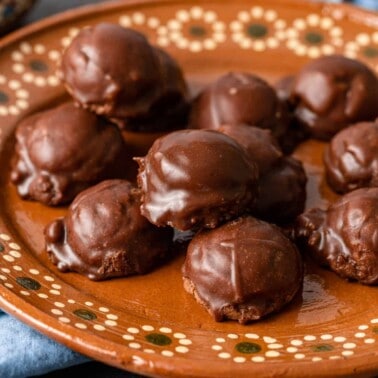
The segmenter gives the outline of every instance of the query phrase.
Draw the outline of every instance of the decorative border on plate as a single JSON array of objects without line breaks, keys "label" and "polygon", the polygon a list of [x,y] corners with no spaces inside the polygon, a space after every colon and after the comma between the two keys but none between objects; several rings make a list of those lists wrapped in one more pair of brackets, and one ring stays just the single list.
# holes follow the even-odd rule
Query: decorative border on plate
[{"label": "decorative border on plate", "polygon": [[[378,338],[378,314],[344,334],[332,334],[304,335],[293,338],[281,338],[253,333],[220,333],[210,341],[201,334],[191,330],[174,329],[169,325],[157,325],[153,323],[131,324],[130,319],[124,319],[123,315],[95,302],[67,297],[63,283],[39,269],[24,266],[22,248],[4,231],[0,236],[0,284],[27,301],[39,301],[39,306],[60,322],[99,335],[105,335],[128,348],[166,357],[195,353],[195,349],[205,351],[215,360],[230,360],[237,364],[288,361],[307,361],[316,362],[325,360],[344,359],[355,355],[358,350],[369,351]],[[343,29],[338,12],[326,15],[310,14],[287,21],[278,11],[262,6],[253,6],[229,15],[229,20],[222,20],[214,8],[194,6],[180,9],[168,19],[161,19],[147,12],[126,12],[117,18],[122,27],[132,27],[148,35],[151,41],[161,47],[182,50],[195,54],[213,51],[230,42],[237,49],[258,53],[269,50],[278,50],[304,57],[315,58],[326,54],[341,53],[353,58],[360,58],[378,72],[378,31],[372,30],[351,36]],[[41,41],[24,39],[8,53],[12,71],[16,78],[0,75],[0,117],[19,117],[31,107],[31,94],[47,88],[52,89],[61,85],[58,65],[62,52],[80,30],[77,26],[70,26],[52,48]]]},{"label": "decorative border on plate", "polygon": [[373,318],[344,334],[337,333],[333,334],[305,335],[298,337],[280,338],[248,332],[242,334],[230,333],[224,334],[220,333],[204,346],[203,340],[196,335],[168,326],[156,325],[151,322],[143,324],[131,324],[123,319],[123,315],[92,301],[87,301],[82,302],[65,296],[64,288],[54,277],[45,274],[40,270],[33,268],[25,270],[22,266],[23,252],[20,246],[7,234],[1,232],[0,237],[0,284],[20,296],[32,301],[34,296],[45,301],[44,305],[49,313],[62,323],[69,324],[76,328],[117,339],[119,343],[133,350],[139,350],[149,354],[159,354],[165,357],[172,357],[176,355],[190,354],[191,350],[205,349],[213,359],[230,360],[238,364],[247,363],[257,363],[288,360],[297,361],[309,360],[313,362],[346,358],[354,355],[359,348],[368,347],[378,341],[378,317]]},{"label": "decorative border on plate", "polygon": [[[352,58],[361,59],[378,73],[378,31],[373,29],[369,32],[358,33],[347,38],[345,36],[346,32],[341,25],[339,13],[335,12],[323,17],[314,13],[286,21],[276,10],[259,6],[243,9],[231,16],[230,21],[220,19],[219,14],[212,8],[195,6],[180,9],[170,19],[162,19],[139,11],[122,14],[117,20],[122,27],[130,27],[147,34],[152,42],[163,48],[168,47],[187,51],[195,54],[220,48],[227,42],[234,44],[242,50],[251,50],[254,54],[270,50],[285,49],[287,53],[291,53],[301,57],[315,58],[325,55],[339,53]],[[29,107],[29,86],[34,86],[38,88],[55,87],[60,84],[60,76],[58,66],[62,51],[67,47],[79,31],[79,27],[70,27],[60,40],[61,46],[50,49],[42,43],[33,43],[27,40],[21,42],[11,53],[12,70],[17,79],[10,79],[0,74],[0,117],[16,116]]]}]

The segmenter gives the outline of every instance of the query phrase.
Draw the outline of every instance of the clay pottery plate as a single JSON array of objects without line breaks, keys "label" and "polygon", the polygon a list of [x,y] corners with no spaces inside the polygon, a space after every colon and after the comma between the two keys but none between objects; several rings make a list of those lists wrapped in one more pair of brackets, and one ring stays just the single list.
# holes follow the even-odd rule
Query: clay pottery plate
[{"label": "clay pottery plate", "polygon": [[[165,49],[175,57],[182,66],[193,94],[220,75],[230,70],[245,70],[259,75],[273,83],[284,75],[293,74],[306,62],[323,54],[338,53],[360,59],[378,71],[378,14],[345,5],[330,5],[293,0],[243,0],[235,2],[190,0],[133,1],[108,3],[69,12],[33,25],[2,39],[0,51],[0,306],[26,323],[71,348],[113,366],[151,376],[170,376],[213,377],[320,376],[373,375],[378,373],[378,288],[347,282],[331,272],[307,264],[303,293],[281,312],[258,322],[243,326],[231,321],[217,323],[182,287],[181,268],[185,254],[179,250],[176,258],[149,274],[95,283],[76,273],[60,273],[48,259],[44,248],[43,229],[47,223],[66,213],[66,208],[52,208],[20,199],[9,181],[9,167],[14,145],[13,134],[17,123],[27,115],[52,106],[67,96],[56,72],[56,64],[63,50],[81,28],[103,21],[111,22],[134,28],[146,34],[151,42]],[[324,206],[336,198],[324,182],[322,163],[323,144],[309,140],[295,151],[295,155],[303,161],[309,177],[307,206]],[[156,135],[134,135],[135,154],[142,154]]]}]

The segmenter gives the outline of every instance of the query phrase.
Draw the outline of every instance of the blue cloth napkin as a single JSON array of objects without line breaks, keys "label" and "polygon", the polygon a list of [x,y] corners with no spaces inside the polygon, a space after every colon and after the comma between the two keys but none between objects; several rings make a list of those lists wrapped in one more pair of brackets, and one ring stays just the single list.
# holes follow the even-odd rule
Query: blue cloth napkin
[{"label": "blue cloth napkin", "polygon": [[359,6],[367,8],[374,10],[378,10],[378,0],[356,0],[354,1],[349,1],[352,3],[357,6]]},{"label": "blue cloth napkin", "polygon": [[54,341],[16,319],[3,312],[0,311],[0,378],[21,378],[34,376],[48,373],[52,371],[69,367],[89,361],[88,358]]},{"label": "blue cloth napkin", "polygon": [[[333,0],[329,0],[327,1],[331,3],[343,3],[343,2],[352,4],[356,6],[362,7],[373,10],[378,10],[378,0]],[[321,1],[325,1],[323,0],[318,0]]]},{"label": "blue cloth napkin", "polygon": [[[362,7],[373,10],[378,10],[378,0],[333,0],[328,0],[328,2],[333,3],[343,3],[343,2],[352,4],[356,6]],[[318,1],[322,1],[324,0],[320,0]]]}]

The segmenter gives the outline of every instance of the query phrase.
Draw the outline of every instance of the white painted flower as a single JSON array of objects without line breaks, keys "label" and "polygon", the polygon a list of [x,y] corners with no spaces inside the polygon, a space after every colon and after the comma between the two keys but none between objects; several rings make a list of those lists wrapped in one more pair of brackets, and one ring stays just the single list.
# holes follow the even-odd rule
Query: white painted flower
[{"label": "white painted flower", "polygon": [[287,25],[285,20],[279,18],[277,12],[271,9],[265,9],[259,6],[255,6],[248,11],[242,11],[237,14],[237,19],[231,22],[230,25],[232,40],[244,49],[251,49],[255,51],[263,51],[267,49],[272,49],[277,48],[285,37],[285,33],[284,31]]},{"label": "white painted flower", "polygon": [[323,55],[330,55],[336,53],[338,49],[342,48],[343,44],[343,29],[336,24],[335,20],[329,17],[323,17],[317,14],[310,14],[305,18],[298,18],[294,20],[291,26],[286,31],[286,46],[297,55],[302,56],[307,56],[311,58],[317,58]]},{"label": "white painted flower", "polygon": [[[160,20],[156,17],[151,16],[147,16],[141,12],[133,12],[135,13],[122,15],[119,19],[119,23],[122,27],[127,28],[131,28],[135,30],[140,29],[140,32],[144,33],[150,40],[153,44],[157,43],[156,38],[156,32],[157,28],[161,26]],[[145,28],[153,30],[153,33],[145,33]]]},{"label": "white painted flower", "polygon": [[[188,338],[184,333],[178,332],[174,332],[171,328],[165,327],[161,327],[158,329],[150,325],[146,324],[141,326],[141,328],[137,327],[128,327],[126,331],[122,336],[123,339],[130,348],[143,350],[145,352],[150,354],[159,353],[167,357],[172,357],[175,355],[182,355],[188,353],[192,344],[192,340]],[[161,347],[165,347],[168,349],[161,349]],[[154,348],[158,345],[158,349]]]},{"label": "white painted flower", "polygon": [[236,363],[242,363],[246,362],[248,357],[250,357],[250,361],[255,362],[265,362],[267,359],[272,360],[275,358],[281,358],[285,346],[275,338],[268,336],[263,336],[253,333],[247,333],[243,335],[230,333],[221,337],[217,336],[211,346],[212,351],[221,359],[231,359]]},{"label": "white painted flower", "polygon": [[53,50],[48,51],[44,45],[40,43],[33,45],[26,41],[19,44],[18,49],[13,51],[11,54],[12,64],[12,69],[15,74],[19,75],[24,82],[33,84],[39,87],[52,86],[57,86],[60,82],[60,81],[56,73],[56,64],[60,57],[59,51]]},{"label": "white painted flower", "polygon": [[80,29],[76,27],[73,27],[68,30],[68,34],[61,39],[61,42],[63,49],[66,49],[71,43],[73,39],[77,36],[80,31]]},{"label": "white painted flower", "polygon": [[181,49],[186,49],[195,53],[205,50],[214,50],[220,44],[226,40],[225,23],[219,20],[217,14],[211,10],[204,10],[202,7],[196,6],[186,10],[181,10],[176,13],[176,17],[168,21],[166,25],[162,25],[157,28],[157,44],[163,47],[167,46],[172,43]]},{"label": "white painted flower", "polygon": [[[160,20],[156,17],[151,16],[147,16],[141,12],[135,12],[131,14],[122,15],[119,19],[119,24],[123,27],[128,28],[132,28],[136,30],[141,27],[143,33],[145,27],[154,30],[156,30],[161,24]],[[153,33],[152,36],[156,36],[156,33]],[[154,42],[156,41],[151,41]]]},{"label": "white painted flower", "polygon": [[4,76],[0,74],[0,117],[14,115],[14,116],[18,115],[29,107],[29,92],[23,88],[21,82],[18,80],[13,79],[9,80]]},{"label": "white painted flower", "polygon": [[348,57],[354,59],[358,58],[363,59],[366,63],[370,65],[378,72],[378,31],[376,31],[371,34],[365,33],[361,33],[357,34],[354,40],[346,43],[344,47],[344,54]]}]

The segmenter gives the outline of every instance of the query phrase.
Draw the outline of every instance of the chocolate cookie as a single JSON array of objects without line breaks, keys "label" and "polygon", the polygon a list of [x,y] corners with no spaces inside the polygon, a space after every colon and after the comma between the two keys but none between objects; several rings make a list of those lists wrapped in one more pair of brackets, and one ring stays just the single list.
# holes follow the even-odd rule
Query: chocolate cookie
[{"label": "chocolate cookie", "polygon": [[301,162],[294,158],[283,155],[276,139],[272,136],[271,131],[245,125],[238,125],[232,126],[226,125],[219,128],[220,131],[228,135],[237,141],[241,146],[245,148],[250,158],[257,164],[259,172],[259,191],[258,196],[252,209],[252,214],[259,218],[276,223],[286,223],[294,220],[296,216],[303,212],[306,199],[306,189],[307,177],[305,171]]},{"label": "chocolate cookie", "polygon": [[374,187],[378,186],[378,121],[374,122],[370,122],[358,123],[343,130],[334,136],[325,150],[324,157],[324,163],[326,178],[328,183],[334,191],[341,193],[345,193],[358,188],[365,187]]},{"label": "chocolate cookie", "polygon": [[[135,131],[153,130],[158,131],[186,126],[188,110],[188,93],[186,83],[181,69],[174,59],[165,52],[152,46],[144,35],[132,29],[124,28],[117,24],[105,23],[100,23],[94,26],[82,29],[64,52],[61,65],[63,80],[68,91],[80,105],[96,113],[107,117],[115,122],[122,128]],[[156,114],[161,115],[156,119]]]},{"label": "chocolate cookie", "polygon": [[199,129],[217,129],[224,125],[234,125],[245,124],[265,129],[271,130],[273,135],[278,139],[279,143],[284,145],[288,144],[287,133],[290,123],[290,118],[285,104],[279,100],[274,88],[263,79],[255,75],[244,72],[231,72],[221,76],[202,91],[194,100],[191,111],[189,127]]},{"label": "chocolate cookie", "polygon": [[264,220],[282,225],[294,221],[296,217],[304,211],[307,195],[306,188],[307,180],[307,176],[303,166],[302,162],[292,157],[287,156],[279,160],[270,170],[260,177],[259,182],[259,194],[252,211],[253,215]]},{"label": "chocolate cookie", "polygon": [[356,280],[363,284],[370,285],[378,285],[378,239],[377,235],[378,213],[378,188],[361,188],[346,194],[329,206],[327,210],[315,208],[307,211],[298,217],[295,235],[298,241],[321,265],[328,267],[341,277],[351,280]]},{"label": "chocolate cookie", "polygon": [[11,172],[11,180],[17,187],[19,195],[24,199],[38,201],[47,205],[59,205],[71,202],[78,193],[88,187],[106,178],[125,178],[128,171],[128,164],[133,164],[132,160],[126,161],[125,148],[121,133],[116,126],[97,117],[93,114],[69,102],[26,118],[17,126],[15,152]]},{"label": "chocolate cookie", "polygon": [[312,137],[324,140],[328,140],[339,131],[353,123],[373,120],[378,117],[377,99],[378,95],[378,79],[374,72],[362,62],[339,55],[330,55],[313,60],[306,64],[298,74],[292,87],[291,100],[295,104],[295,115],[297,119]]},{"label": "chocolate cookie", "polygon": [[152,223],[161,226],[167,225],[183,230],[204,227],[212,228],[247,211],[252,205],[256,195],[258,174],[257,166],[248,156],[244,149],[234,140],[226,135],[214,130],[179,130],[171,133],[156,140],[145,157],[138,159],[139,167],[138,182],[143,194],[141,211]]},{"label": "chocolate cookie", "polygon": [[151,224],[140,213],[140,193],[127,180],[106,180],[80,193],[71,204],[65,217],[52,221],[45,229],[46,249],[51,260],[62,272],[73,271],[82,274],[93,280],[101,280],[138,274],[144,274],[150,271],[163,262],[168,252],[173,235],[173,230],[169,228],[159,228]]},{"label": "chocolate cookie", "polygon": [[282,233],[278,227],[251,217],[242,217],[214,229],[200,232],[190,242],[183,269],[184,286],[187,291],[195,296],[196,300],[206,308],[216,321],[231,319],[243,324],[261,319],[271,313],[279,311],[292,300],[295,295],[301,288],[303,279],[303,269],[301,257],[295,245]]}]

